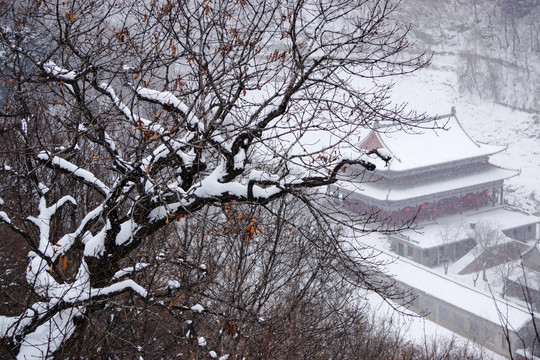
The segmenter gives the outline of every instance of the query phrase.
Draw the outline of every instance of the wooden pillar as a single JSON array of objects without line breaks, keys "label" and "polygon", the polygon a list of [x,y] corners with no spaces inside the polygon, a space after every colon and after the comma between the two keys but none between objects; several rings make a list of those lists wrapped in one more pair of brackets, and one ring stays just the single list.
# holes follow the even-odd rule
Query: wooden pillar
[{"label": "wooden pillar", "polygon": [[463,195],[460,195],[459,208],[459,213],[462,214],[463,206]]},{"label": "wooden pillar", "polygon": [[501,186],[500,189],[500,205],[503,205],[504,204],[503,199],[503,186]]},{"label": "wooden pillar", "polygon": [[497,189],[493,188],[492,193],[492,207],[495,207],[496,199],[496,190]]},{"label": "wooden pillar", "polygon": [[477,192],[476,195],[475,205],[475,209],[477,210],[479,209],[480,193],[481,192]]}]

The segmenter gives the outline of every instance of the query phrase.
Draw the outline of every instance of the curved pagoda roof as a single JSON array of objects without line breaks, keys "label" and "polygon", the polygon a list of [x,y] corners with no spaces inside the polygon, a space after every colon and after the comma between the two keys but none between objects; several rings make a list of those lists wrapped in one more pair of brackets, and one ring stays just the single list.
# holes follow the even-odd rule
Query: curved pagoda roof
[{"label": "curved pagoda roof", "polygon": [[507,146],[499,146],[480,143],[472,139],[465,131],[458,120],[454,111],[448,115],[435,117],[408,130],[399,125],[383,126],[371,131],[360,143],[360,148],[382,150],[392,157],[387,166],[381,161],[374,159],[378,170],[399,172],[428,167],[475,158],[488,156],[505,150]]}]

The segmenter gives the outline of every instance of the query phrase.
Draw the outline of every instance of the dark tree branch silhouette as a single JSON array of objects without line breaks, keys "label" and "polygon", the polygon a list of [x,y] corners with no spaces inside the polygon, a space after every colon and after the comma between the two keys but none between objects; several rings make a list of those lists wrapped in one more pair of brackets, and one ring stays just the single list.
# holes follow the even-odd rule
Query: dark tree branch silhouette
[{"label": "dark tree branch silhouette", "polygon": [[[33,292],[22,315],[0,316],[0,332],[20,357],[34,355],[45,358],[61,353],[67,344],[80,338],[92,314],[125,297],[144,302],[158,296],[147,283],[137,283],[134,276],[148,267],[139,261],[134,266],[132,256],[146,248],[148,242],[171,224],[214,208],[225,208],[238,203],[264,206],[274,200],[293,195],[312,203],[316,190],[337,181],[347,166],[358,165],[369,171],[375,168],[368,155],[390,160],[376,151],[366,154],[356,147],[357,131],[385,122],[401,123],[405,129],[424,119],[388,102],[389,87],[371,80],[406,73],[426,65],[423,57],[408,58],[402,53],[408,46],[406,29],[390,18],[397,5],[390,1],[200,1],[39,1],[23,0],[12,3],[0,2],[0,50],[3,55],[0,63],[2,135],[11,146],[3,149],[0,223],[26,241],[29,250],[26,279]],[[389,297],[388,287],[371,285],[369,276],[357,276],[363,285]],[[246,226],[246,244],[259,232],[255,223]],[[352,266],[358,274],[367,273],[376,265],[368,263]],[[194,303],[169,310],[201,312],[201,306]]]}]

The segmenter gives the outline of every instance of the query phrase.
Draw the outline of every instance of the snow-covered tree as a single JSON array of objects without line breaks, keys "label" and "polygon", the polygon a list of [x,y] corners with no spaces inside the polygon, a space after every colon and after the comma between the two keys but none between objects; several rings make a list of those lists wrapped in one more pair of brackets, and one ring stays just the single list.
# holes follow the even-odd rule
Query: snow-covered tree
[{"label": "snow-covered tree", "polygon": [[[157,294],[133,280],[136,273],[149,266],[130,257],[145,247],[153,235],[177,222],[214,208],[227,210],[232,204],[264,205],[284,196],[299,197],[317,216],[330,215],[316,199],[317,189],[336,182],[349,165],[374,170],[372,159],[390,160],[376,151],[366,153],[356,147],[360,130],[391,121],[410,126],[422,118],[388,103],[389,82],[377,79],[412,71],[424,65],[421,57],[408,58],[401,52],[408,47],[406,29],[391,19],[396,5],[389,0],[225,1],[218,0],[186,1],[46,1],[24,0],[0,3],[1,86],[8,89],[0,111],[2,144],[0,223],[29,248],[26,280],[33,292],[22,314],[0,317],[0,335],[8,340],[19,358],[48,358],[79,338],[92,315],[127,293],[148,303]],[[369,273],[370,263],[342,262],[363,286],[383,292],[386,288],[363,274]],[[246,244],[263,231],[252,218],[242,233]],[[207,310],[199,303],[183,305],[178,311],[200,313]],[[202,348],[207,342],[201,337],[199,344]]]},{"label": "snow-covered tree", "polygon": [[[486,270],[504,261],[497,259],[501,256],[498,253],[499,249],[498,248],[505,240],[505,236],[498,226],[488,221],[483,221],[478,223],[472,224],[469,234],[476,244],[472,251],[476,258],[476,263],[475,275],[473,276],[474,286],[475,285],[481,271],[483,281],[487,282],[488,280]],[[509,261],[505,259],[504,262]]]},{"label": "snow-covered tree", "polygon": [[449,268],[451,262],[456,260],[455,255],[455,243],[460,237],[463,233],[463,224],[454,224],[449,221],[443,221],[441,225],[439,233],[442,245],[441,249],[439,252],[439,263],[443,264],[444,271],[447,276]]}]

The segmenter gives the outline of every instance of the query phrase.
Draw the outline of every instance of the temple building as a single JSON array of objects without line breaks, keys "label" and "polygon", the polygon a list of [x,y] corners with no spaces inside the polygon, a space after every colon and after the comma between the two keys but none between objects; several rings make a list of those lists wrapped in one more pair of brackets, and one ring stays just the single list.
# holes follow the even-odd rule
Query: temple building
[{"label": "temple building", "polygon": [[[369,174],[361,168],[349,168],[346,175],[352,177],[353,181],[340,183],[330,190],[338,194],[343,206],[349,211],[370,217],[388,228],[412,228],[390,237],[393,251],[428,266],[435,266],[444,261],[458,259],[470,250],[475,244],[470,232],[478,221],[493,223],[510,239],[526,242],[537,237],[537,224],[540,219],[505,205],[503,184],[505,179],[518,175],[519,171],[496,166],[488,161],[491,155],[504,151],[506,147],[480,143],[472,139],[465,131],[453,111],[450,115],[436,117],[416,128],[405,130],[395,125],[381,126],[372,131],[359,141],[358,148],[366,150],[376,149],[381,153],[392,157],[388,163],[373,157],[378,169]],[[456,229],[450,239],[448,235],[450,226]]]}]

